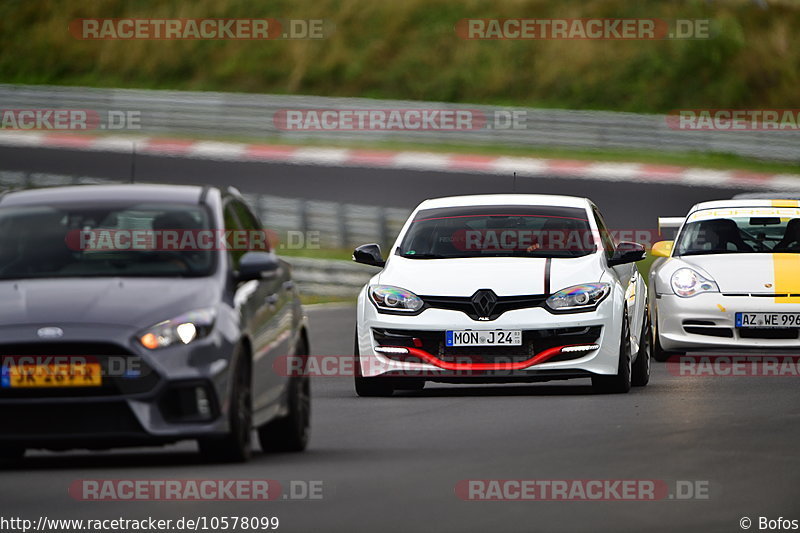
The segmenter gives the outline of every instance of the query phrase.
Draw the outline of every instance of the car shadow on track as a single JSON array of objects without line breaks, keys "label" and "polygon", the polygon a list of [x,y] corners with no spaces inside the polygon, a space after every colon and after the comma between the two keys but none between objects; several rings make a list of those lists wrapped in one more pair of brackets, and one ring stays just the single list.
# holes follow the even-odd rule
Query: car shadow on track
[{"label": "car shadow on track", "polygon": [[330,453],[335,453],[344,457],[350,455],[358,455],[357,451],[344,450],[338,451],[310,449],[302,453],[290,453],[262,452],[256,449],[248,463],[217,463],[204,460],[193,448],[192,444],[181,444],[179,449],[138,448],[118,449],[111,451],[94,451],[82,449],[65,452],[43,452],[38,450],[30,451],[23,460],[12,464],[0,464],[0,471],[93,470],[103,470],[111,468],[161,468],[180,469],[185,467],[195,473],[198,467],[211,471],[215,468],[221,469],[242,468],[249,469],[260,464],[271,463],[290,464],[294,461],[304,462],[329,460]]},{"label": "car shadow on track", "polygon": [[439,386],[433,385],[421,391],[396,391],[393,396],[406,398],[455,397],[517,396],[571,396],[588,395],[599,396],[589,384],[583,385],[553,385],[537,384],[533,385],[505,384],[476,385],[457,385]]}]

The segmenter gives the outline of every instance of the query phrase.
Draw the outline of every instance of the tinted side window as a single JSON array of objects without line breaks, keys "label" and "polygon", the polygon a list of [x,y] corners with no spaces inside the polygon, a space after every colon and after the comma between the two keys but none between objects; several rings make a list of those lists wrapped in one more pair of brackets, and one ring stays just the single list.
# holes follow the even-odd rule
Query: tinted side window
[{"label": "tinted side window", "polygon": [[[225,230],[228,231],[238,232],[244,229],[236,213],[233,202],[226,202],[224,209],[224,218]],[[244,250],[231,249],[229,248],[228,253],[231,260],[232,267],[234,270],[238,270],[241,257],[245,252]]]},{"label": "tinted side window", "polygon": [[247,205],[242,202],[237,200],[233,200],[230,205],[232,206],[236,214],[244,229],[249,230],[261,230],[262,226],[256,215],[249,209]]},{"label": "tinted side window", "polygon": [[241,225],[247,232],[247,240],[248,250],[255,251],[271,251],[271,246],[268,237],[259,219],[245,203],[234,199],[231,204]]}]

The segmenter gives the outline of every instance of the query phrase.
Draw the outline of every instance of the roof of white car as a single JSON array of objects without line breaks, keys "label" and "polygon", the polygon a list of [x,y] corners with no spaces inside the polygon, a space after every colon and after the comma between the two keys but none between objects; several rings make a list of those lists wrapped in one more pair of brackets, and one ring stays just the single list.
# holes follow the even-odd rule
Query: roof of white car
[{"label": "roof of white car", "polygon": [[426,200],[420,204],[418,209],[427,209],[449,207],[495,205],[530,205],[587,208],[590,204],[588,199],[580,197],[553,195],[525,194],[487,194],[483,195],[470,195],[446,197]]},{"label": "roof of white car", "polygon": [[692,207],[689,212],[690,214],[696,211],[708,209],[730,208],[749,207],[800,207],[800,201],[796,200],[782,200],[776,197],[776,199],[744,199],[711,201],[699,203]]}]

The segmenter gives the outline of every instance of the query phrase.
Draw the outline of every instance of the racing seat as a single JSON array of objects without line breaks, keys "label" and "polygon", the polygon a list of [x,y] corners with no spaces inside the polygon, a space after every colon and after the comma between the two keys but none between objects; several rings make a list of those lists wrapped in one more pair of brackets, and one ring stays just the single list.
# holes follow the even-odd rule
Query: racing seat
[{"label": "racing seat", "polygon": [[[167,231],[174,231],[178,233],[180,239],[183,232],[197,231],[203,229],[201,225],[189,214],[184,212],[167,212],[154,217],[152,224],[152,229],[160,232]],[[170,252],[183,260],[187,264],[180,265],[180,261],[174,261],[173,264],[184,268],[195,265],[203,254],[198,250],[181,250]],[[158,238],[156,242],[162,242],[162,238]]]},{"label": "racing seat", "polygon": [[[699,229],[698,240],[704,239],[706,244],[710,245],[709,251],[721,252],[728,251],[749,252],[753,252],[753,248],[744,241],[736,224],[733,220],[727,219],[716,219],[702,222]],[[729,250],[728,245],[734,245],[735,250]]]},{"label": "racing seat", "polygon": [[787,225],[783,239],[773,247],[773,252],[796,252],[800,251],[800,219],[796,218],[789,221]]},{"label": "racing seat", "polygon": [[62,213],[54,213],[50,215],[37,217],[27,224],[20,223],[12,235],[7,236],[3,246],[9,245],[17,255],[1,272],[6,276],[14,276],[39,275],[59,272],[71,262],[73,251],[69,249],[66,243],[67,230],[61,223]]},{"label": "racing seat", "polygon": [[556,251],[583,252],[586,246],[592,246],[593,241],[592,236],[578,221],[568,219],[556,218],[548,218],[543,225],[541,229],[541,236],[537,241],[539,248],[546,251]]}]

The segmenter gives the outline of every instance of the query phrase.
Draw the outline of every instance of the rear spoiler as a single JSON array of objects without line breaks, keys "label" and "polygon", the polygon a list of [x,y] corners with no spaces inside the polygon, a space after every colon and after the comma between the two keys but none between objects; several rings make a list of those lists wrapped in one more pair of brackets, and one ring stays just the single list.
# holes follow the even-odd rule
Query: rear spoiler
[{"label": "rear spoiler", "polygon": [[663,229],[672,229],[676,230],[680,228],[683,224],[686,218],[683,217],[658,217],[658,226],[659,234],[661,234]]}]

